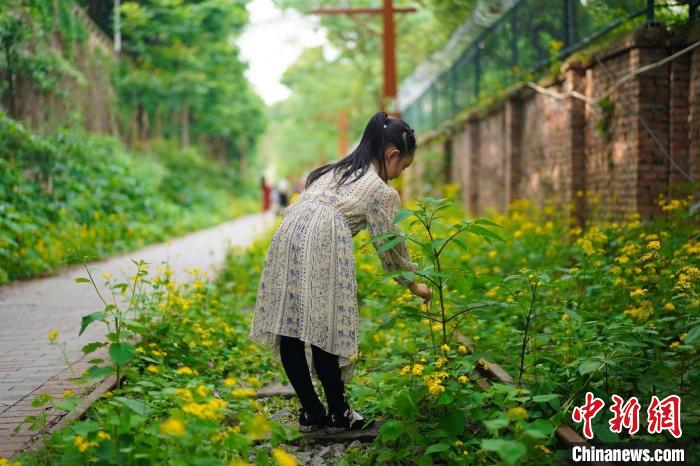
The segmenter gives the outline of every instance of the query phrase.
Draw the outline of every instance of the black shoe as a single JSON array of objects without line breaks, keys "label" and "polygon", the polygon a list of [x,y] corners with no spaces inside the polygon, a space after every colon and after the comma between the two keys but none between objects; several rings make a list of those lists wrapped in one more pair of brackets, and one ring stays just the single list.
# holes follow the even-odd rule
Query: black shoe
[{"label": "black shoe", "polygon": [[344,411],[341,413],[336,413],[332,412],[328,414],[326,429],[327,433],[338,433],[348,431],[362,430],[372,428],[375,422],[374,420],[368,420],[351,408],[346,401]]},{"label": "black shoe", "polygon": [[302,407],[299,412],[299,432],[307,433],[315,431],[326,426],[327,416],[326,412],[324,407],[322,414],[318,415],[314,415],[305,410]]}]

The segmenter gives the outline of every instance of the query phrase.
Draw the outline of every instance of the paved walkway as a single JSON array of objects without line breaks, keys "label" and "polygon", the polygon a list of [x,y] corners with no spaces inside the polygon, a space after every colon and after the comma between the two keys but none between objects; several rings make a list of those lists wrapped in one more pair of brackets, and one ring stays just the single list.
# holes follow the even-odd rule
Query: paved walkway
[{"label": "paved walkway", "polygon": [[[81,347],[102,335],[101,325],[93,325],[79,338],[78,334],[82,315],[103,309],[102,305],[93,287],[89,284],[75,282],[75,278],[86,276],[85,268],[81,264],[63,269],[54,276],[11,283],[0,288],[0,457],[12,455],[19,445],[31,437],[27,432],[18,438],[10,439],[9,433],[31,410],[28,405],[31,398],[37,393],[52,392],[59,395],[66,386],[66,365],[58,347],[50,344],[47,337],[50,331],[55,330],[60,334],[56,342],[65,343],[69,359],[74,362],[82,358]],[[245,246],[270,227],[274,220],[273,214],[259,214],[248,216],[172,240],[167,243],[155,245],[88,265],[94,278],[102,286],[102,273],[110,273],[116,278],[134,274],[135,267],[130,259],[142,259],[152,264],[151,268],[155,273],[155,266],[168,258],[178,281],[187,278],[185,268],[196,267],[215,272],[222,262],[229,246]],[[102,295],[111,296],[106,289],[101,288]]]}]

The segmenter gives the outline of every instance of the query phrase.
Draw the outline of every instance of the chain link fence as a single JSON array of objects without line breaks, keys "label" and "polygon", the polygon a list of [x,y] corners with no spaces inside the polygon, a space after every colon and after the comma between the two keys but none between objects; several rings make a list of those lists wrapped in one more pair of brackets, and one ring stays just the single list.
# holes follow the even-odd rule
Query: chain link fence
[{"label": "chain link fence", "polygon": [[476,106],[482,97],[504,91],[507,87],[525,79],[531,79],[548,65],[554,63],[614,30],[629,29],[645,22],[651,24],[657,21],[674,22],[693,20],[697,17],[699,0],[689,0],[662,4],[653,0],[522,0],[515,3],[497,20],[474,40],[454,63],[437,77],[422,93],[403,108],[401,116],[419,131],[429,130],[463,110]]}]

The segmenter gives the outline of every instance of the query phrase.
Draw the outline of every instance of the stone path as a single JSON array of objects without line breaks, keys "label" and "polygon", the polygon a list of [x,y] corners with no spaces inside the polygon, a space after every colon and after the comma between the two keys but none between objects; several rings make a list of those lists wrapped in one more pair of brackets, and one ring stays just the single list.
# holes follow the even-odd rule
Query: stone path
[{"label": "stone path", "polygon": [[[93,326],[79,338],[78,334],[82,315],[103,309],[102,305],[93,287],[89,284],[75,282],[76,277],[87,276],[82,264],[63,269],[53,276],[16,282],[0,287],[0,457],[13,455],[22,443],[29,440],[31,434],[25,433],[12,439],[9,432],[28,414],[33,412],[28,403],[34,394],[49,392],[63,393],[63,388],[68,387],[66,365],[58,345],[50,345],[47,336],[54,329],[59,332],[58,343],[65,343],[68,357],[74,363],[82,358],[80,347],[102,336],[100,326]],[[168,258],[177,280],[187,279],[186,268],[195,267],[215,272],[222,263],[229,246],[246,246],[274,223],[274,214],[257,214],[248,216],[137,251],[112,257],[89,265],[93,276],[100,285],[103,273],[110,273],[116,278],[133,274],[134,266],[130,259],[142,259],[156,266]],[[101,285],[101,293],[109,295],[106,289]]]}]

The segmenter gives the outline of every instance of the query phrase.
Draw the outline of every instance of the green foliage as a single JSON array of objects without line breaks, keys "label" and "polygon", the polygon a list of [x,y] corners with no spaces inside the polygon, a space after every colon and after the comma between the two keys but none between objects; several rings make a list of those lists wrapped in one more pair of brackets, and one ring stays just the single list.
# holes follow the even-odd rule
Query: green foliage
[{"label": "green foliage", "polygon": [[[359,139],[370,116],[385,106],[382,100],[383,75],[381,29],[381,15],[361,15],[350,17],[343,15],[320,15],[320,21],[327,32],[328,41],[340,54],[336,57],[327,59],[320,48],[310,48],[305,50],[283,76],[283,83],[291,89],[291,97],[274,106],[270,114],[271,123],[265,137],[271,148],[263,155],[283,176],[298,176],[319,165],[321,160],[329,162],[348,154],[339,154],[339,111],[346,114],[349,128],[348,141],[350,145]],[[458,2],[428,2],[418,6],[416,12],[396,15],[397,50],[396,55],[399,80],[409,75],[428,54],[446,42],[453,27],[468,17],[472,0]],[[328,0],[310,2],[302,0],[275,0],[276,4],[283,8],[292,8],[306,15],[311,7],[337,7],[339,3]],[[377,2],[365,0],[351,2],[350,7],[377,6]]]},{"label": "green foliage", "polygon": [[[50,2],[39,0],[5,0],[0,5],[0,94],[7,103],[12,114],[15,110],[16,100],[19,86],[28,84],[43,92],[57,92],[61,79],[70,78],[83,83],[85,77],[72,65],[73,45],[76,40],[85,40],[86,34],[84,25],[74,19],[71,9],[72,1]],[[54,46],[56,39],[60,39],[62,47]]]},{"label": "green foliage", "polygon": [[[248,16],[244,1],[226,1],[214,0],[170,2],[143,0],[122,3],[121,11],[123,22],[124,52],[131,60],[121,66],[117,84],[120,101],[131,111],[145,112],[163,134],[157,136],[186,139],[205,136],[219,145],[227,158],[236,160],[250,150],[264,128],[263,104],[244,76],[245,64],[239,59],[238,50],[232,42],[246,24]],[[175,114],[175,123],[169,116]]]},{"label": "green foliage", "polygon": [[50,271],[64,264],[80,262],[85,255],[95,258],[167,238],[172,235],[211,225],[240,213],[246,202],[234,202],[240,185],[229,171],[206,159],[193,149],[181,151],[166,143],[154,143],[152,154],[128,152],[120,143],[112,138],[67,131],[44,137],[32,134],[15,121],[0,113],[0,260],[0,283]]}]

